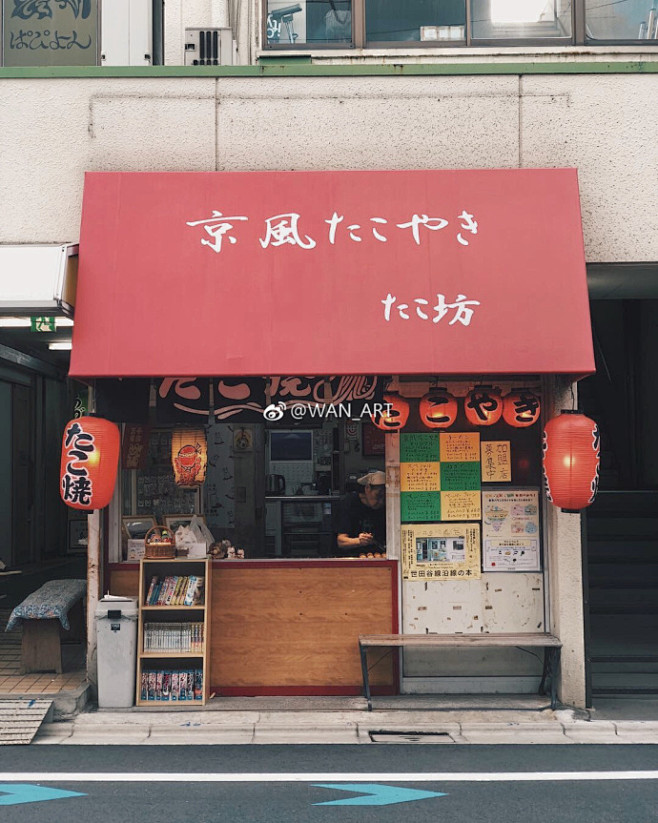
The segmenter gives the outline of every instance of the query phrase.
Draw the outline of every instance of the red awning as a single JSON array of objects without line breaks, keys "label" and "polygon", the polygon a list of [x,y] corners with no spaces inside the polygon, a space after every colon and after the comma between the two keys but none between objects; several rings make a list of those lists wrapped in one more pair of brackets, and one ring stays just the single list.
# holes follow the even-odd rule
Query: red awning
[{"label": "red awning", "polygon": [[513,170],[202,173],[90,173],[86,175],[80,245],[78,289],[70,373],[74,377],[396,374],[485,375],[556,373],[583,375],[594,370],[577,178],[573,169]]}]

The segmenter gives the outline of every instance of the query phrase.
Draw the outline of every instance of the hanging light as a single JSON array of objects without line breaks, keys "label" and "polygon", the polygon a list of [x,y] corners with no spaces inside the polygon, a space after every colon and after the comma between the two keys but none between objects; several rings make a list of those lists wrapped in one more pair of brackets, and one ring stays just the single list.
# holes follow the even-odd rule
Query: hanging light
[{"label": "hanging light", "polygon": [[421,421],[426,427],[431,428],[443,429],[448,428],[455,422],[458,411],[458,406],[456,398],[445,388],[441,387],[436,387],[427,392],[421,399],[419,405],[419,412]]},{"label": "hanging light", "polygon": [[72,508],[85,511],[103,508],[108,505],[114,493],[120,450],[120,435],[118,427],[111,421],[97,417],[81,416],[66,423],[63,437],[60,472],[60,494],[64,503]]},{"label": "hanging light", "polygon": [[205,480],[207,461],[207,445],[205,431],[201,429],[175,429],[172,433],[172,463],[176,484],[180,486],[194,487],[202,484]]},{"label": "hanging light", "polygon": [[593,502],[597,492],[599,480],[600,436],[597,424],[580,411],[563,411],[559,416],[550,420],[546,425],[543,437],[543,469],[548,499],[555,505],[567,512],[576,512],[588,506]]},{"label": "hanging light", "polygon": [[466,395],[464,409],[466,417],[471,424],[478,426],[489,426],[498,422],[502,416],[503,408],[503,403],[499,389],[495,389],[490,386],[476,386]]},{"label": "hanging light", "polygon": [[523,428],[531,426],[539,420],[541,409],[540,400],[534,393],[528,390],[522,389],[506,395],[503,399],[503,419],[511,426],[517,428]]},{"label": "hanging light", "polygon": [[384,431],[395,431],[401,429],[406,425],[410,411],[409,403],[398,395],[390,394],[384,394],[384,411],[380,414],[371,415],[371,419],[375,426]]}]

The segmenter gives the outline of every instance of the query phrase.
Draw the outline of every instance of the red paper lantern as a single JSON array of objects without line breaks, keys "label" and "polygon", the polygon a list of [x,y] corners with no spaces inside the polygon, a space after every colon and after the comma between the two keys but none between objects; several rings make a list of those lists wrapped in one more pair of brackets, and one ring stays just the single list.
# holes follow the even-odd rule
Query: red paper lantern
[{"label": "red paper lantern", "polygon": [[517,428],[523,428],[531,426],[539,420],[541,410],[540,399],[533,393],[526,390],[520,390],[506,395],[503,400],[503,419],[511,426]]},{"label": "red paper lantern", "polygon": [[478,426],[489,426],[498,422],[502,416],[503,408],[503,403],[499,388],[498,390],[487,386],[477,386],[466,395],[464,409],[466,417],[471,424]]},{"label": "red paper lantern", "polygon": [[579,411],[562,411],[560,416],[552,419],[546,425],[543,437],[543,469],[548,499],[555,505],[568,512],[576,512],[588,506],[593,502],[597,492],[599,479],[600,441],[599,430],[596,423]]},{"label": "red paper lantern", "polygon": [[65,427],[62,446],[60,477],[60,494],[63,501],[71,508],[86,511],[103,508],[108,505],[114,493],[120,450],[120,434],[117,425],[105,419],[84,416],[70,421]]},{"label": "red paper lantern", "polygon": [[444,388],[433,388],[421,398],[419,405],[419,412],[422,423],[429,428],[445,429],[450,427],[455,422],[458,411],[457,399]]},{"label": "red paper lantern", "polygon": [[409,403],[398,395],[386,394],[384,397],[384,411],[380,414],[371,415],[371,419],[375,426],[384,431],[395,431],[401,429],[406,425],[410,411]]}]

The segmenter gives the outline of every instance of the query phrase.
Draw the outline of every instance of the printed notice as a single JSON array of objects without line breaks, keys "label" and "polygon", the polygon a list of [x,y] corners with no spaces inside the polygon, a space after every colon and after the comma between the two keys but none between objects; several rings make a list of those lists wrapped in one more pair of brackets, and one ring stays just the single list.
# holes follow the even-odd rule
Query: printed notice
[{"label": "printed notice", "polygon": [[511,482],[511,458],[510,441],[485,441],[481,443],[481,476],[482,482],[498,483],[507,482]]},{"label": "printed notice", "polygon": [[541,571],[541,544],[539,514],[539,489],[518,489],[488,490],[482,492],[483,544],[484,571]]},{"label": "printed notice", "polygon": [[402,492],[431,491],[438,491],[440,488],[440,464],[436,462],[429,462],[425,463],[402,463],[400,467],[400,488]]},{"label": "printed notice", "polygon": [[541,571],[540,546],[539,538],[512,538],[506,539],[492,538],[483,540],[483,571],[499,571],[503,572],[516,571],[528,572],[533,571]]},{"label": "printed notice", "polygon": [[403,578],[409,580],[467,580],[480,578],[480,525],[472,523],[446,523],[416,524],[402,526],[401,552]]},{"label": "printed notice", "polygon": [[440,432],[440,460],[443,462],[479,462],[481,457],[480,446],[480,434],[468,432]]}]

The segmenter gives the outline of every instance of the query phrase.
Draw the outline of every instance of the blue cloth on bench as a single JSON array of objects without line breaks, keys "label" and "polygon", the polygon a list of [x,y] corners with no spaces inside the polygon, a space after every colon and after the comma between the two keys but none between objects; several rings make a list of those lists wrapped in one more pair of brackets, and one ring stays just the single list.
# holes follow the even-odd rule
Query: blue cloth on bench
[{"label": "blue cloth on bench", "polygon": [[37,590],[29,595],[23,602],[13,609],[5,631],[9,631],[19,624],[19,620],[42,619],[59,619],[64,629],[69,630],[68,612],[73,605],[86,594],[87,584],[85,580],[74,579],[76,580],[55,580],[47,582]]}]

